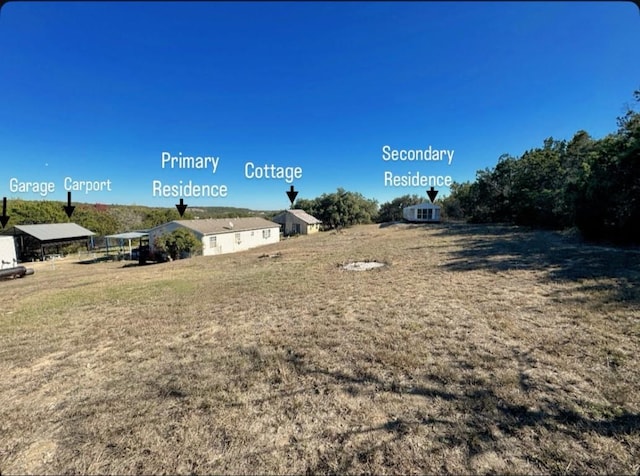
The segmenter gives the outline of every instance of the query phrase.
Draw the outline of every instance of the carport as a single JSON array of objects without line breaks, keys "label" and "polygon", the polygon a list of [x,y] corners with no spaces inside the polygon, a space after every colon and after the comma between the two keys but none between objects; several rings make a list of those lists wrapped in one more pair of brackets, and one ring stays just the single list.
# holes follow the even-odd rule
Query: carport
[{"label": "carport", "polygon": [[143,238],[148,238],[149,234],[146,232],[135,231],[133,232],[127,232],[118,234],[110,235],[105,236],[106,250],[107,255],[109,255],[109,247],[111,239],[115,240],[119,240],[118,247],[122,248],[124,240],[128,241],[129,255],[129,259],[133,259],[132,254],[132,240],[139,239],[139,246],[142,246],[142,242]]},{"label": "carport", "polygon": [[95,233],[74,223],[59,223],[55,224],[43,224],[17,225],[13,227],[10,233],[13,234],[16,244],[18,255],[19,262],[38,260],[42,260],[61,254],[61,247],[84,241],[88,247],[89,240]]}]

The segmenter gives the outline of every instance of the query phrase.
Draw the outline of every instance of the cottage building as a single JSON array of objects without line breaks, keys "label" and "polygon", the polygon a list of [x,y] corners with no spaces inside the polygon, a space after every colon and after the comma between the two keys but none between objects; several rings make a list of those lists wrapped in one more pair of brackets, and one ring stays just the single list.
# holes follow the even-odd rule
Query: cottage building
[{"label": "cottage building", "polygon": [[282,232],[285,236],[297,234],[309,234],[318,232],[322,223],[320,220],[314,217],[303,210],[299,209],[294,209],[290,210],[287,210],[277,215],[273,218],[273,222],[280,224]]},{"label": "cottage building", "polygon": [[403,208],[403,217],[406,221],[413,222],[440,222],[440,207],[431,203],[425,202],[420,204],[409,206]]},{"label": "cottage building", "polygon": [[258,217],[223,219],[177,220],[158,226],[149,230],[149,245],[153,252],[156,238],[166,233],[170,233],[180,228],[185,228],[193,233],[202,243],[202,254],[206,256],[236,252],[260,246],[279,242],[279,225],[263,218]]}]

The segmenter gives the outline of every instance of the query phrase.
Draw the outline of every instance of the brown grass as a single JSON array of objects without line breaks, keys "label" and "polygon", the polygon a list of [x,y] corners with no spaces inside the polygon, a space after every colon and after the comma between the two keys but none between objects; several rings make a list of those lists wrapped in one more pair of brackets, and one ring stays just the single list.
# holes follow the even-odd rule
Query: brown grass
[{"label": "brown grass", "polygon": [[[0,327],[0,468],[1,474],[264,473],[368,473],[385,474],[468,473],[638,474],[640,470],[640,255],[635,251],[613,250],[577,244],[557,234],[500,227],[451,225],[378,227],[373,225],[293,239],[245,253],[126,268],[120,263],[77,264],[68,260],[38,265],[35,275],[0,283],[3,299]],[[379,260],[389,265],[363,273],[340,269],[345,262]]]}]

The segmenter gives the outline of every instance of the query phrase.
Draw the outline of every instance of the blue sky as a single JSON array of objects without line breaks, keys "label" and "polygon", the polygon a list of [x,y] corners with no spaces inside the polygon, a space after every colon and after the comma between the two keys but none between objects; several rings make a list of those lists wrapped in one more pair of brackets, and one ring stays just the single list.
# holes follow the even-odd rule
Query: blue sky
[{"label": "blue sky", "polygon": [[[39,193],[12,191],[11,184],[53,182],[56,189],[44,199],[66,200],[65,180],[110,181],[110,192],[72,192],[73,202],[174,206],[180,197],[153,196],[153,180],[166,184],[227,185],[227,197],[183,197],[188,206],[234,206],[262,209],[287,209],[290,183],[277,179],[246,179],[245,164],[302,167],[302,177],[292,182],[301,198],[312,198],[340,187],[383,202],[411,192],[427,197],[424,187],[385,187],[384,173],[447,176],[458,182],[473,179],[477,170],[493,166],[501,154],[519,155],[550,137],[568,140],[581,128],[598,138],[616,130],[616,121],[640,85],[640,12],[632,2],[325,2],[9,2],[0,12],[0,197],[43,200]],[[453,149],[452,162],[383,162],[382,146],[398,149]],[[218,169],[162,169],[161,154],[219,157]],[[436,187],[444,195],[447,187]]]}]

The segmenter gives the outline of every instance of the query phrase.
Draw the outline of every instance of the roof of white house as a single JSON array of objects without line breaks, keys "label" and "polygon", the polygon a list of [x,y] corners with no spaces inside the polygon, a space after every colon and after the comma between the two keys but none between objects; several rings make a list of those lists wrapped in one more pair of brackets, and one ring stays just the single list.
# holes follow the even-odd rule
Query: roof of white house
[{"label": "roof of white house", "polygon": [[40,241],[49,241],[67,239],[83,238],[95,235],[95,233],[74,223],[57,223],[55,224],[45,224],[17,225],[13,227],[17,230],[34,237]]},{"label": "roof of white house", "polygon": [[278,224],[260,217],[247,217],[249,218],[221,219],[209,219],[187,220],[175,220],[174,222],[201,234],[205,235],[245,231],[279,227]]},{"label": "roof of white house", "polygon": [[273,219],[274,222],[280,219],[284,219],[285,214],[291,214],[308,224],[322,224],[321,220],[318,219],[301,209],[289,209],[291,210],[286,210],[277,215]]},{"label": "roof of white house", "polygon": [[435,205],[431,203],[427,202],[425,202],[418,204],[405,207],[403,208],[407,209],[430,209],[428,208],[435,209],[439,209],[440,207],[439,205]]}]

